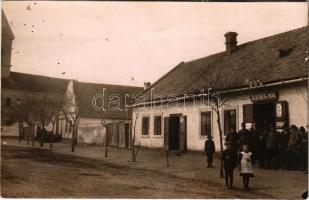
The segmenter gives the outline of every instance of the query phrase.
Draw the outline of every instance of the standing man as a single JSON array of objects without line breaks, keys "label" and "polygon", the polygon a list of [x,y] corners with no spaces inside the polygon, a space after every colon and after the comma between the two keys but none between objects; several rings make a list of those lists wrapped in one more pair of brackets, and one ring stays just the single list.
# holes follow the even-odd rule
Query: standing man
[{"label": "standing man", "polygon": [[212,166],[213,160],[213,155],[215,151],[215,145],[211,135],[207,135],[207,140],[205,142],[205,152],[207,156],[207,164],[208,162],[207,168],[213,168],[213,164]]},{"label": "standing man", "polygon": [[268,131],[268,127],[266,126],[265,126],[264,127],[260,132],[259,140],[258,145],[259,164],[260,169],[261,168],[265,168],[266,152],[265,153],[266,139]]},{"label": "standing man", "polygon": [[288,151],[287,151],[289,136],[289,127],[285,124],[282,132],[278,133],[279,155],[279,167],[282,169],[287,169],[288,167]]},{"label": "standing man", "polygon": [[[249,144],[250,138],[250,133],[246,128],[246,127],[245,123],[241,123],[241,125],[242,129],[238,132],[239,144],[239,152],[242,151],[243,145],[249,145]],[[251,147],[249,146],[249,150]]]},{"label": "standing man", "polygon": [[297,155],[299,139],[299,134],[298,129],[295,125],[291,125],[289,138],[288,143],[288,152],[289,156],[288,160],[289,165],[288,169],[291,170],[296,170],[298,166],[297,159]]},{"label": "standing man", "polygon": [[237,165],[237,155],[232,151],[231,146],[229,142],[225,142],[226,148],[222,153],[221,158],[221,159],[223,162],[224,172],[225,182],[228,189],[232,189],[233,187],[233,173],[234,169]]},{"label": "standing man", "polygon": [[233,127],[229,130],[231,131],[226,135],[226,137],[225,141],[230,143],[231,147],[231,150],[235,151],[236,155],[237,154],[238,140],[238,136],[234,128]]},{"label": "standing man", "polygon": [[307,133],[305,129],[302,125],[299,130],[300,135],[301,139],[300,149],[301,151],[301,158],[300,160],[302,164],[301,169],[304,170],[305,173],[307,173],[308,163],[308,131]]},{"label": "standing man", "polygon": [[[269,168],[273,168],[271,167],[277,168],[278,164],[277,152],[278,146],[278,134],[276,131],[274,126],[272,125],[270,125],[269,128],[269,130],[266,137],[266,147],[265,151],[267,156],[266,159],[267,163],[266,168],[271,169]],[[275,162],[273,162],[273,158],[275,158]]]},{"label": "standing man", "polygon": [[254,165],[259,156],[258,153],[259,134],[256,128],[256,124],[254,123],[252,123],[252,126],[250,130],[250,136],[249,145],[251,148],[251,152],[253,153],[252,158],[252,162]]}]

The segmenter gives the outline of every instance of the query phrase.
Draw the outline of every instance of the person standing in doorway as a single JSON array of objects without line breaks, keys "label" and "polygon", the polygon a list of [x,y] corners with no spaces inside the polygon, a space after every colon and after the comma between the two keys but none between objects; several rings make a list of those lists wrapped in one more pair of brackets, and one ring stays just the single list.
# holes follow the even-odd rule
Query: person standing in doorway
[{"label": "person standing in doorway", "polygon": [[213,168],[213,155],[215,151],[215,145],[211,135],[209,135],[208,134],[207,139],[205,142],[205,151],[207,158],[207,168]]},{"label": "person standing in doorway", "polygon": [[256,128],[256,124],[254,123],[252,123],[252,126],[250,130],[250,136],[249,145],[252,153],[253,153],[252,158],[252,162],[254,165],[259,156],[258,153],[258,146],[259,138],[259,134]]},{"label": "person standing in doorway", "polygon": [[221,158],[222,162],[223,160],[224,174],[226,186],[228,189],[232,189],[233,187],[233,173],[234,169],[237,165],[237,157],[233,151],[232,151],[230,142],[225,142],[226,148],[222,153]]},{"label": "person standing in doorway", "polygon": [[282,132],[278,133],[279,152],[279,167],[282,169],[287,169],[288,165],[288,153],[287,149],[289,137],[289,127],[286,125],[284,125]]},{"label": "person standing in doorway", "polygon": [[302,125],[299,130],[300,135],[301,139],[300,146],[301,155],[301,159],[300,160],[302,165],[301,166],[301,170],[304,170],[305,173],[307,173],[308,163],[308,131],[307,133],[305,129]]},{"label": "person standing in doorway", "polygon": [[242,129],[238,132],[239,144],[239,153],[242,149],[243,145],[249,145],[250,137],[250,133],[246,128],[246,127],[245,123],[241,123],[241,125]]},{"label": "person standing in doorway", "polygon": [[288,160],[289,165],[288,169],[291,170],[296,170],[298,166],[298,158],[297,160],[298,147],[300,139],[298,129],[295,125],[291,125],[289,138],[288,143],[288,152],[289,156]]},{"label": "person standing in doorway", "polygon": [[268,129],[267,125],[266,127],[265,125],[262,130],[260,132],[259,140],[258,144],[258,148],[259,164],[259,168],[265,168],[265,163],[266,153],[265,148],[266,144],[266,140]]},{"label": "person standing in doorway", "polygon": [[[276,156],[277,149],[278,145],[278,135],[273,125],[270,125],[269,131],[268,131],[266,139],[266,159],[267,163],[266,168],[270,169],[268,168],[274,167],[273,165],[275,164],[275,168],[276,166],[277,168],[277,161],[278,163]],[[276,163],[273,162],[273,158],[276,158]]]},{"label": "person standing in doorway", "polygon": [[241,153],[240,151],[239,161],[240,165],[239,166],[240,172],[240,176],[244,177],[243,178],[243,186],[245,191],[248,191],[249,189],[249,181],[250,177],[254,177],[254,174],[252,166],[252,152],[249,151],[248,145],[244,145],[243,147],[243,151]]}]

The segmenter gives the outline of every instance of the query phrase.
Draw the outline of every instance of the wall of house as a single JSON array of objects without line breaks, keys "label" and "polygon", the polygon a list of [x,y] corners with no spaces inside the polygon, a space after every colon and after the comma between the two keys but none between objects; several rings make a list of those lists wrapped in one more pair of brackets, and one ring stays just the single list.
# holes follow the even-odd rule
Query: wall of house
[{"label": "wall of house", "polygon": [[[219,151],[220,147],[219,131],[217,121],[217,114],[213,109],[199,103],[193,104],[195,103],[186,103],[185,109],[183,103],[178,103],[178,109],[169,107],[167,105],[163,106],[159,109],[150,109],[150,107],[134,109],[132,120],[132,135],[134,135],[134,124],[136,119],[135,132],[136,136],[135,143],[139,143],[143,146],[158,148],[163,148],[164,136],[164,117],[167,117],[171,114],[177,114],[182,113],[182,115],[187,116],[187,149],[195,151],[203,151],[204,145],[206,138],[205,136],[201,136],[201,122],[201,112],[209,110],[212,114],[212,135],[216,146],[216,150]],[[301,86],[293,87],[277,90],[279,93],[279,101],[287,101],[289,105],[289,118],[290,124],[294,124],[297,126],[306,126],[308,121],[307,104],[307,98],[308,94],[306,84]],[[252,103],[249,95],[243,95],[234,97],[226,102],[227,105],[222,106],[220,109],[221,125],[223,131],[224,129],[224,110],[232,109],[236,109],[236,131],[239,130],[243,121],[243,105]],[[162,117],[161,136],[154,135],[154,116],[161,115]],[[142,135],[142,117],[150,117],[149,130],[149,135]]]},{"label": "wall of house", "polygon": [[[78,143],[87,144],[100,145],[104,145],[105,143],[106,131],[105,127],[101,124],[101,119],[97,118],[90,118],[81,117],[78,121],[78,125],[77,132],[78,134],[77,139]],[[69,127],[68,123],[66,126],[66,120],[60,120],[59,129],[61,134],[61,125],[62,127],[62,136],[65,138],[71,139],[72,137],[72,128],[69,128]],[[130,123],[130,120],[123,120],[105,119],[105,124],[118,123]],[[119,141],[123,141],[124,139],[122,134],[117,135],[118,138],[119,136]],[[122,143],[121,142],[119,147],[123,147]],[[122,133],[125,131],[119,131]],[[123,128],[122,126],[119,128]]]},{"label": "wall of house", "polygon": [[14,137],[18,138],[19,134],[19,126],[18,122],[16,122],[8,126],[2,125],[1,128],[1,137]]},{"label": "wall of house", "polygon": [[[102,145],[105,143],[106,130],[101,123],[101,121],[100,119],[90,118],[80,118],[78,128],[78,137],[77,139],[79,143],[93,144]],[[106,120],[106,123],[111,123],[111,120]]]},{"label": "wall of house", "polygon": [[302,126],[306,127],[307,124],[308,126],[308,88],[307,83],[304,84],[297,87],[292,87],[280,90],[279,93],[279,100],[281,101],[285,100],[288,102],[289,110],[289,119],[290,125],[294,124],[298,127]]},{"label": "wall of house", "polygon": [[[132,128],[134,125],[134,121],[138,113],[138,117],[136,123],[136,143],[140,142],[142,146],[152,147],[157,148],[163,148],[164,136],[163,138],[164,132],[163,117],[169,117],[170,114],[177,114],[182,113],[183,116],[187,116],[187,149],[195,151],[201,151],[203,150],[206,137],[201,135],[201,123],[200,125],[201,117],[201,112],[211,111],[211,119],[212,121],[211,126],[213,139],[216,146],[216,150],[219,150],[220,146],[219,145],[220,140],[219,137],[219,131],[217,121],[217,115],[213,108],[204,105],[199,102],[193,103],[185,102],[185,108],[183,103],[179,103],[179,108],[171,108],[167,106],[164,106],[160,109],[146,109],[148,110],[142,109],[138,111],[135,108],[133,115]],[[228,106],[223,106],[220,110],[221,123],[223,129],[223,110],[236,108],[237,130],[239,128],[242,121],[238,120],[243,118],[241,105],[245,104],[250,103],[250,99],[247,97],[241,96],[230,101]],[[154,135],[154,117],[158,115],[162,116],[162,125],[161,136]],[[149,135],[146,136],[141,134],[142,130],[142,118],[146,116],[150,117],[149,131]],[[134,132],[132,129],[132,135]]]}]

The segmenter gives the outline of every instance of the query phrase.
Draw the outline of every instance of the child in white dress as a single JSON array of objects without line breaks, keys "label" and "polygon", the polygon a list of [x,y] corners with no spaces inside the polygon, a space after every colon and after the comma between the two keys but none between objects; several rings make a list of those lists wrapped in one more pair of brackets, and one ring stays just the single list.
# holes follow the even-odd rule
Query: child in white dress
[{"label": "child in white dress", "polygon": [[250,177],[254,177],[254,174],[252,166],[252,154],[249,150],[247,145],[245,145],[243,146],[243,150],[244,151],[240,152],[240,159],[239,157],[240,165],[240,176],[244,177],[243,178],[243,183],[244,189],[245,191],[249,190],[249,179]]}]

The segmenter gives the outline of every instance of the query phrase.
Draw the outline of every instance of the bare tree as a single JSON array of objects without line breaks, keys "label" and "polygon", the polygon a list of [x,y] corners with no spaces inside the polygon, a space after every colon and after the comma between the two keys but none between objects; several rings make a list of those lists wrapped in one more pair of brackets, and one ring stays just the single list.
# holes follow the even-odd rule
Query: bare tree
[{"label": "bare tree", "polygon": [[136,161],[136,157],[140,147],[140,142],[137,148],[137,150],[135,153],[135,145],[136,129],[136,124],[138,117],[139,114],[137,112],[135,118],[134,122],[133,131],[132,146],[132,151],[131,149],[132,155],[132,162],[135,162]]},{"label": "bare tree", "polygon": [[101,126],[102,124],[103,129],[105,129],[105,142],[104,140],[105,146],[105,158],[107,158],[108,154],[108,136],[107,129],[107,125],[104,114],[103,115],[104,110],[102,107],[101,109],[97,109],[99,115]]},{"label": "bare tree", "polygon": [[[17,105],[11,108],[9,112],[4,114],[5,115],[1,117],[5,117],[9,120],[8,121],[14,122],[18,121],[19,122],[23,122],[27,123],[27,124],[30,128],[31,126],[32,136],[34,140],[34,127],[37,120],[35,117],[35,115],[33,107],[33,103],[31,100],[29,95],[28,95],[22,100],[23,99],[18,99],[17,101]],[[19,130],[19,144],[21,141],[21,129],[22,127],[20,125]],[[29,131],[27,131],[27,144],[29,144]],[[34,141],[32,141],[32,146],[34,145]]]},{"label": "bare tree", "polygon": [[62,106],[63,101],[62,103],[61,99],[56,99],[52,102],[50,102],[49,107],[49,111],[50,113],[49,118],[50,116],[49,121],[52,125],[52,130],[50,140],[50,148],[53,148],[53,141],[54,137],[53,139],[54,134],[53,133],[55,126],[56,123],[58,119],[59,113],[61,111],[63,104]]},{"label": "bare tree", "polygon": [[38,94],[34,95],[30,95],[28,104],[31,104],[31,110],[33,114],[35,119],[42,125],[42,129],[43,129],[41,137],[40,146],[44,146],[44,140],[46,129],[44,127],[50,123],[53,125],[53,129],[56,121],[56,117],[61,107],[61,96],[52,96],[48,94]]},{"label": "bare tree", "polygon": [[[221,122],[220,109],[226,102],[228,100],[222,97],[218,94],[213,94],[208,98],[211,98],[210,104],[212,104],[212,108],[213,108],[216,114],[217,118],[217,123],[219,131],[220,145],[220,157],[221,157],[223,150],[223,134]],[[220,178],[223,178],[223,162],[221,158],[220,167]]]},{"label": "bare tree", "polygon": [[72,140],[71,151],[74,152],[76,143],[77,143],[77,125],[79,117],[79,102],[77,97],[72,93],[68,93],[65,97],[62,104],[62,108],[61,110],[66,120],[67,120],[69,124],[72,128]]},{"label": "bare tree", "polygon": [[[219,131],[220,147],[220,157],[221,157],[223,150],[223,134],[221,122],[220,109],[223,105],[227,105],[228,99],[220,94],[218,91],[217,93],[213,90],[215,90],[215,84],[219,84],[222,83],[225,87],[226,83],[226,77],[219,71],[213,70],[213,66],[208,66],[208,72],[206,73],[199,68],[201,77],[207,82],[208,88],[208,99],[207,104],[212,107],[216,114],[217,118],[217,123]],[[220,178],[223,178],[223,162],[221,159],[220,165],[220,169],[219,174]],[[212,92],[209,91],[214,91]]]}]

